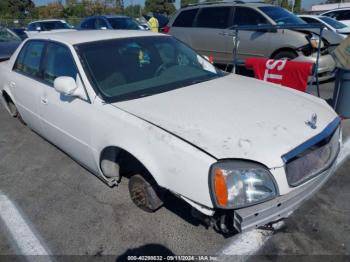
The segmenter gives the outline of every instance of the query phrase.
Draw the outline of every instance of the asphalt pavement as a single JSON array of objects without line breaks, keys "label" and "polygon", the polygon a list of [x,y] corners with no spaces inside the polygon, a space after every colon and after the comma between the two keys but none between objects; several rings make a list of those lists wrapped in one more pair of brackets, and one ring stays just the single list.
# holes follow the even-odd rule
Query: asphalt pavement
[{"label": "asphalt pavement", "polygon": [[[127,180],[123,179],[118,187],[111,189],[57,148],[7,114],[1,106],[0,111],[0,218],[0,255],[8,255],[23,254],[24,250],[41,250],[42,254],[65,255],[89,255],[96,256],[109,255],[112,260],[125,258],[125,255],[152,255],[156,254],[169,255],[215,255],[225,246],[229,245],[237,236],[226,237],[203,225],[190,216],[190,207],[182,201],[168,194],[165,207],[152,214],[143,212],[132,203],[128,193]],[[347,161],[317,194],[287,219],[281,229],[277,230],[263,245],[257,252],[259,259],[270,260],[268,255],[293,254],[306,255],[350,255],[350,178],[349,174],[350,161]],[[29,243],[38,242],[40,247],[26,243],[24,239],[19,239],[11,229],[11,225],[15,226],[23,220],[27,227],[23,228]],[[324,96],[331,94],[332,83],[322,85],[322,92]],[[350,123],[344,123],[344,137],[350,136]]]}]

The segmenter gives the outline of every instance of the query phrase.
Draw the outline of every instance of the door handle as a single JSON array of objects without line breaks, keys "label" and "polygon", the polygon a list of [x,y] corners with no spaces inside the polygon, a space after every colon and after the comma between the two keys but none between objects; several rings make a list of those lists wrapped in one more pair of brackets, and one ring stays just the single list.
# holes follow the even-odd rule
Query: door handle
[{"label": "door handle", "polygon": [[236,34],[234,33],[224,32],[220,32],[219,35],[225,36],[236,37]]},{"label": "door handle", "polygon": [[42,97],[41,99],[41,103],[45,105],[49,104],[48,103],[48,99],[46,97]]},{"label": "door handle", "polygon": [[15,82],[11,81],[9,83],[9,87],[11,88],[15,88],[16,85]]}]

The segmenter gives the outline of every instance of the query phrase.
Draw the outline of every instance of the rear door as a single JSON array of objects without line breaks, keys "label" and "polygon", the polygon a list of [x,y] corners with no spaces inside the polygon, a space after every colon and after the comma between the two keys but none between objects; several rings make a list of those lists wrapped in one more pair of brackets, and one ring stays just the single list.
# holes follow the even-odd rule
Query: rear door
[{"label": "rear door", "polygon": [[[268,31],[240,30],[238,34],[239,43],[238,54],[238,58],[243,59],[250,57],[268,57],[273,51],[274,47],[273,43],[278,40],[278,33],[270,32]],[[270,24],[266,18],[261,14],[257,11],[251,8],[243,7],[235,7],[234,16],[232,21],[232,25],[237,26],[255,26],[259,25]],[[234,42],[232,38],[227,38],[227,45],[229,46],[229,50],[231,50],[230,57],[232,58],[233,51],[234,47]],[[235,31],[231,30],[231,34],[235,35]]]},{"label": "rear door", "polygon": [[227,29],[232,15],[233,8],[229,6],[220,6],[216,7],[205,7],[200,9],[194,24],[194,29],[191,35],[192,45],[194,49],[203,55],[209,56],[213,57],[215,63],[227,63],[232,51],[228,49],[228,39],[232,39],[232,37]]},{"label": "rear door", "polygon": [[46,42],[33,40],[26,43],[20,52],[15,63],[13,70],[12,78],[8,84],[12,89],[14,93],[17,107],[22,117],[29,127],[38,132],[42,133],[39,110],[41,87],[41,62],[46,43]]}]

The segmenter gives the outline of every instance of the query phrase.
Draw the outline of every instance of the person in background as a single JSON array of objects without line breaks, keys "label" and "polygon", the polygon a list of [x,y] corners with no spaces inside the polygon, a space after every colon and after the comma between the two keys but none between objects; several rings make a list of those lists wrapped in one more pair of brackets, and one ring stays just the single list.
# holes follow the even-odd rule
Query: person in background
[{"label": "person in background", "polygon": [[151,12],[152,13],[148,13],[148,15],[150,18],[148,21],[149,27],[150,25],[150,30],[153,32],[159,32],[159,23],[156,17],[153,16],[155,15]]}]

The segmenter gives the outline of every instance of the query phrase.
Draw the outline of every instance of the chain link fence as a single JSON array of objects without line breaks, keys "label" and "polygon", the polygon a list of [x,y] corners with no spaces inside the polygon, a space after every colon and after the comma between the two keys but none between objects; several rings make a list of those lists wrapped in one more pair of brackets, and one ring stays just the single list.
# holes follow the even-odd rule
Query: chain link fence
[{"label": "chain link fence", "polygon": [[[4,19],[0,18],[0,27],[17,28],[26,28],[29,23],[41,19],[29,19],[31,18],[23,19]],[[71,18],[60,18],[58,19],[63,19],[69,24],[75,27],[79,26],[80,23],[83,18],[73,17],[69,17]]]}]

